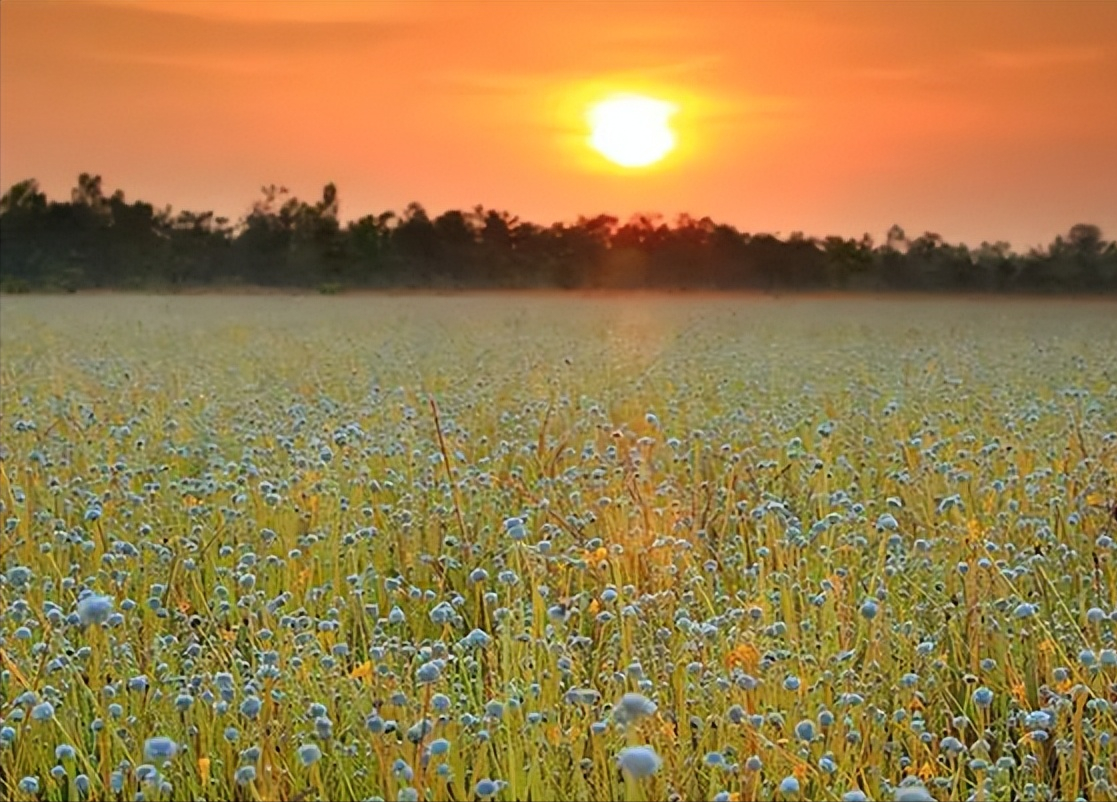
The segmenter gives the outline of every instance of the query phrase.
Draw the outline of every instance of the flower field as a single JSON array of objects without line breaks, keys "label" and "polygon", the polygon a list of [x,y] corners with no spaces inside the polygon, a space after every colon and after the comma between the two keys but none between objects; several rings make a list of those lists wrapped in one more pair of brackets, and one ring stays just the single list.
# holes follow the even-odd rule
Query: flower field
[{"label": "flower field", "polygon": [[753,800],[1096,800],[1117,797],[1117,307],[1106,301],[600,296],[153,297],[4,297],[0,315],[0,798],[22,800]]}]

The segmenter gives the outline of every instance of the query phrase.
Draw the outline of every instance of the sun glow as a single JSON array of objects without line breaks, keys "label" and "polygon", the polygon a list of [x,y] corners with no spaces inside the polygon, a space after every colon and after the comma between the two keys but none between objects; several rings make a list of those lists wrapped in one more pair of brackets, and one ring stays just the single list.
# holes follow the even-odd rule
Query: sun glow
[{"label": "sun glow", "polygon": [[604,157],[617,165],[628,168],[646,167],[661,160],[676,146],[675,135],[668,123],[676,108],[673,104],[645,96],[628,94],[612,96],[592,106],[587,116],[591,132],[589,144]]}]

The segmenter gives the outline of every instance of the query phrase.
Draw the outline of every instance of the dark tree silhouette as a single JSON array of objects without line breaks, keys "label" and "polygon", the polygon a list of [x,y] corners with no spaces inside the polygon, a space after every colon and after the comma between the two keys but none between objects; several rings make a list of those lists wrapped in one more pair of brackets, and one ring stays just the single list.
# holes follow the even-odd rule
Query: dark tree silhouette
[{"label": "dark tree silhouette", "polygon": [[445,211],[433,218],[419,202],[398,213],[387,211],[341,222],[339,188],[328,182],[316,202],[303,202],[281,185],[265,186],[246,214],[235,223],[206,211],[158,209],[143,201],[128,202],[120,190],[108,195],[98,174],[82,173],[66,202],[50,201],[33,178],[13,185],[0,199],[0,288],[7,292],[73,290],[102,287],[165,290],[179,287],[252,285],[315,288],[327,293],[348,288],[515,288],[810,291],[1117,292],[1117,246],[1095,225],[1079,223],[1047,246],[1016,255],[1005,242],[983,242],[977,249],[949,243],[932,231],[913,238],[895,224],[878,246],[868,234],[859,239],[745,232],[715,220],[682,215],[672,222],[648,213],[623,221],[604,214],[546,226],[522,220],[510,212],[482,207]]}]

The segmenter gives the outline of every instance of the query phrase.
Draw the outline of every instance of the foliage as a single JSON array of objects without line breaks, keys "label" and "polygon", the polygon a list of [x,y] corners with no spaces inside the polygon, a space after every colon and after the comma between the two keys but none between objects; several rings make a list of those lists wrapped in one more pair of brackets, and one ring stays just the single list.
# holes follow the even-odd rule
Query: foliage
[{"label": "foliage", "polygon": [[898,225],[879,246],[869,237],[812,239],[795,232],[785,240],[768,234],[748,234],[712,220],[681,215],[672,225],[655,216],[639,215],[624,223],[606,214],[543,227],[493,209],[450,210],[433,218],[416,202],[401,212],[362,216],[343,225],[339,220],[340,202],[336,185],[327,184],[319,201],[310,204],[292,196],[284,186],[266,186],[245,217],[236,223],[208,212],[160,210],[145,202],[127,203],[121,191],[106,197],[100,177],[82,173],[68,203],[48,201],[33,179],[16,184],[0,200],[0,287],[74,291],[85,288],[173,289],[182,287],[245,285],[308,288],[428,288],[699,289],[780,291],[919,291],[1096,293],[1117,291],[1117,243],[1106,241],[1098,227],[1080,223],[1045,249],[1015,255],[1005,243],[984,243],[976,249],[950,244],[931,232],[910,240]]}]

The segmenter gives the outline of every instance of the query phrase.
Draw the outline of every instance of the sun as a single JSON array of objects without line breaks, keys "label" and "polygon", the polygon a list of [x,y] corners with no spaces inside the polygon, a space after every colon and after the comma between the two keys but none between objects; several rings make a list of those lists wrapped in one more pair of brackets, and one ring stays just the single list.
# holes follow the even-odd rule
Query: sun
[{"label": "sun", "polygon": [[624,94],[612,96],[592,106],[587,115],[591,133],[588,143],[609,161],[626,168],[640,168],[659,162],[675,147],[676,140],[668,122],[677,109],[672,103],[640,95]]}]

